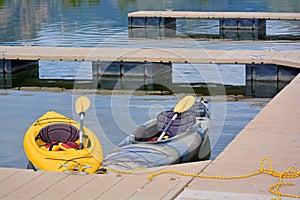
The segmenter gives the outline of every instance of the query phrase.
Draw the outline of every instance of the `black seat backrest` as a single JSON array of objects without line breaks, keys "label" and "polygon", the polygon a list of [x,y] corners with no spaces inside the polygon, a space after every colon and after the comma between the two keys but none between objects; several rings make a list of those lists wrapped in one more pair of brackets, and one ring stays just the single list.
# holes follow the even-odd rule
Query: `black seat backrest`
[{"label": "black seat backrest", "polygon": [[193,114],[197,117],[205,117],[207,114],[206,106],[201,102],[195,102],[193,106],[188,110],[194,113]]},{"label": "black seat backrest", "polygon": [[65,124],[60,123],[56,124],[52,124],[45,127],[41,129],[39,135],[38,135],[42,141],[46,143],[57,142],[67,142],[67,141],[71,142],[75,142],[79,137],[79,130],[75,127],[69,124]]},{"label": "black seat backrest", "polygon": [[[196,123],[196,120],[194,114],[191,112],[183,112],[185,113],[178,114],[178,115],[167,132],[166,134],[167,134],[171,137],[172,137],[181,133],[191,127]],[[161,113],[160,113],[157,118],[157,125],[159,130],[163,131],[164,129],[169,123],[174,115],[174,112],[172,111],[165,111]]]},{"label": "black seat backrest", "polygon": [[146,141],[150,138],[149,137],[146,133],[148,132],[146,132],[146,128],[145,126],[141,126],[137,128],[133,133],[134,136],[135,134],[135,140],[138,141]]}]

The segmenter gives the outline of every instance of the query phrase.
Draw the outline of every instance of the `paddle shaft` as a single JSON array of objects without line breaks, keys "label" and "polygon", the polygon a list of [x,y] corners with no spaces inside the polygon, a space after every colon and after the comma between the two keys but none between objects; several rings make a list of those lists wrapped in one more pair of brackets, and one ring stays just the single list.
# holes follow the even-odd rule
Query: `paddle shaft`
[{"label": "paddle shaft", "polygon": [[159,141],[164,137],[166,133],[169,129],[172,124],[175,120],[178,114],[179,113],[174,113],[174,114],[171,120],[165,128],[160,136],[157,140],[158,141]]},{"label": "paddle shaft", "polygon": [[80,125],[79,140],[80,138],[79,145],[79,149],[82,149],[83,147],[83,140],[82,142],[83,138],[82,140],[83,136],[83,121],[85,113],[83,112],[82,112],[78,115],[80,115]]}]

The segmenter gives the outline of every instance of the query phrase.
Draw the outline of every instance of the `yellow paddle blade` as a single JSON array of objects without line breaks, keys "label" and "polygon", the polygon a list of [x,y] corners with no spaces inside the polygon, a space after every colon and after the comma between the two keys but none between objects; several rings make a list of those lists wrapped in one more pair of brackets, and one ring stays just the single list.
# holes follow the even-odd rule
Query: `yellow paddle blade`
[{"label": "yellow paddle blade", "polygon": [[78,114],[82,112],[85,112],[88,108],[89,110],[90,105],[90,101],[87,97],[83,96],[82,96],[78,98],[77,99],[75,103],[75,109],[77,114],[78,112]]},{"label": "yellow paddle blade", "polygon": [[175,114],[177,111],[177,113],[181,113],[187,110],[192,107],[195,102],[195,97],[191,96],[185,96],[182,100],[181,99],[175,107],[174,110]]}]

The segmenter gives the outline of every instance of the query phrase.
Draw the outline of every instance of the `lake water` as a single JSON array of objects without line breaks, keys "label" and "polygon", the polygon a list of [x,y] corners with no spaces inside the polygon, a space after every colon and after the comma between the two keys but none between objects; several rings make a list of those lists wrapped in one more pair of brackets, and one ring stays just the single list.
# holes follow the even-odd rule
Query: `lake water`
[{"label": "lake water", "polygon": [[[47,0],[15,1],[4,0],[0,2],[0,45],[16,45],[82,47],[113,47],[152,48],[179,48],[252,50],[277,50],[300,49],[298,39],[292,40],[288,37],[297,38],[300,34],[300,23],[296,21],[271,21],[267,23],[267,32],[268,40],[232,40],[195,37],[199,34],[213,34],[218,33],[218,22],[207,20],[180,20],[177,24],[177,37],[131,38],[128,30],[127,13],[140,10],[163,10],[168,9],[194,11],[225,11],[300,12],[300,0],[270,0],[266,1],[248,0],[212,0],[164,1],[122,0],[114,1],[104,0],[86,1],[82,0],[72,1]],[[0,123],[1,127],[0,154],[0,167],[8,167],[25,168],[27,161],[22,145],[24,134],[29,126],[40,116],[49,110],[54,110],[70,117],[78,118],[73,109],[74,98],[78,96],[72,90],[63,92],[37,91],[12,90],[9,86],[0,91]],[[87,112],[85,124],[95,132],[103,144],[105,154],[109,151],[140,124],[151,118],[155,117],[160,110],[172,108],[183,94],[174,89],[176,95],[145,95],[137,96],[132,94],[122,95],[115,93],[107,95],[101,95],[97,92],[88,95],[92,101],[92,108]],[[209,90],[210,107],[212,112],[212,121],[211,136],[213,149],[212,158],[213,160],[228,144],[263,107],[269,99],[250,99],[242,101],[225,101],[224,97],[228,90],[223,87],[219,88],[212,86]],[[219,65],[205,66],[196,64],[187,66],[173,65],[172,83],[212,83],[240,86],[245,87],[245,70],[243,65]],[[90,63],[47,62],[42,61],[37,73],[17,77],[19,83],[26,85],[28,80],[35,77],[54,87],[58,86],[58,80],[78,80],[83,77],[91,79]],[[0,86],[15,81],[13,76],[1,74],[0,79]],[[188,87],[186,92],[198,95],[192,88]],[[75,89],[80,87],[79,81],[71,84]],[[103,89],[89,88],[94,92]],[[27,84],[33,87],[34,83]]]}]

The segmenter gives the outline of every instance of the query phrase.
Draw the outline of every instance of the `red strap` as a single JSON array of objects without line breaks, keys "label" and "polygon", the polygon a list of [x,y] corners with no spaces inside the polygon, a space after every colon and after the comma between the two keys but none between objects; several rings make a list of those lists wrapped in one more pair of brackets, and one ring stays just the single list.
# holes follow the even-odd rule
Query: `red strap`
[{"label": "red strap", "polygon": [[64,142],[60,144],[62,145],[60,146],[62,146],[67,149],[71,149],[71,148],[75,149],[79,149],[79,145],[75,142]]},{"label": "red strap", "polygon": [[57,148],[61,148],[59,150],[73,149],[77,150],[79,149],[79,145],[75,142],[51,142],[44,145],[44,147],[50,151],[52,151],[53,147],[56,145],[61,146]]}]

